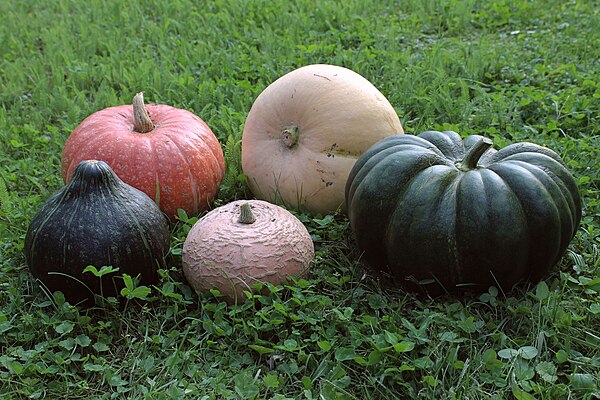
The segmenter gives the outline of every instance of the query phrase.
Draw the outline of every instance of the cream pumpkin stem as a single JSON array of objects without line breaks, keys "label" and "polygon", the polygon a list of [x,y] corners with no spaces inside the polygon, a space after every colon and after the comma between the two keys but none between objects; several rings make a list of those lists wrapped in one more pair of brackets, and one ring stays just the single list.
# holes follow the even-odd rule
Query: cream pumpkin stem
[{"label": "cream pumpkin stem", "polygon": [[134,122],[134,131],[140,133],[146,133],[152,131],[155,127],[150,117],[144,104],[143,92],[139,92],[134,96],[132,104],[133,104]]},{"label": "cream pumpkin stem", "polygon": [[463,171],[467,171],[476,169],[481,156],[491,147],[493,143],[491,139],[487,138],[482,138],[471,147],[463,159],[463,160],[458,163],[458,168]]},{"label": "cream pumpkin stem", "polygon": [[251,209],[251,207],[249,203],[243,203],[240,207],[240,213],[239,217],[238,222],[245,224],[250,224],[255,223],[256,219]]},{"label": "cream pumpkin stem", "polygon": [[284,144],[289,148],[291,148],[297,143],[299,134],[298,133],[298,127],[296,126],[291,126],[284,129],[283,129],[282,133],[281,138]]}]

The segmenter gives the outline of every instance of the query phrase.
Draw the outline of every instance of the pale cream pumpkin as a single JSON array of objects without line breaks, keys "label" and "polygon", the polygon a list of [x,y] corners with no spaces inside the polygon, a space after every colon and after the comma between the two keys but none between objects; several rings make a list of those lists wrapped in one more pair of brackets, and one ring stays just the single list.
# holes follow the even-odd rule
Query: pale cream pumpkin
[{"label": "pale cream pumpkin", "polygon": [[382,93],[366,79],[353,71],[339,66],[318,64],[303,67],[284,75],[271,84],[257,97],[246,119],[242,140],[242,168],[251,190],[256,197],[291,208],[304,210],[313,213],[329,214],[344,206],[344,194],[346,179],[357,158],[374,143],[388,136],[403,133],[403,128],[394,109]]},{"label": "pale cream pumpkin", "polygon": [[259,282],[277,284],[285,283],[292,276],[300,276],[308,271],[314,256],[314,245],[306,227],[288,211],[281,207],[261,200],[238,200],[212,210],[195,223],[184,242],[182,260],[184,275],[192,287],[199,291],[218,289],[228,303],[240,303],[245,300],[244,291],[251,291],[254,284]]}]

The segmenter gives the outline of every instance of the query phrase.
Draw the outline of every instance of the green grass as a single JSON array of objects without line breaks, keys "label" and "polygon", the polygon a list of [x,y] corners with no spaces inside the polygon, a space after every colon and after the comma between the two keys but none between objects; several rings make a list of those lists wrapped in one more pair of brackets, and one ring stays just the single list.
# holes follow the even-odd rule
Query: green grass
[{"label": "green grass", "polygon": [[[600,211],[599,207],[600,9],[596,1],[520,0],[516,1],[434,0],[379,1],[156,1],[0,1],[0,332],[0,394],[2,398],[379,399],[591,399],[600,397]],[[561,155],[580,184],[586,215],[561,265],[542,283],[505,295],[494,288],[477,299],[423,299],[384,285],[364,269],[344,216],[300,217],[314,237],[316,254],[312,275],[284,286],[271,286],[240,307],[228,306],[210,293],[194,294],[184,282],[180,270],[180,247],[195,217],[183,221],[173,229],[171,267],[145,300],[131,300],[123,311],[112,306],[82,311],[43,293],[28,272],[22,251],[28,223],[45,199],[61,186],[60,157],[63,143],[75,126],[91,113],[108,106],[127,103],[142,89],[147,100],[192,110],[209,124],[225,148],[229,168],[218,203],[251,196],[241,176],[239,143],[246,114],[258,94],[279,76],[309,63],[330,63],[349,67],[374,83],[395,107],[408,134],[430,129],[453,129],[464,135],[476,133],[491,137],[497,147],[523,140],[548,146]]]}]

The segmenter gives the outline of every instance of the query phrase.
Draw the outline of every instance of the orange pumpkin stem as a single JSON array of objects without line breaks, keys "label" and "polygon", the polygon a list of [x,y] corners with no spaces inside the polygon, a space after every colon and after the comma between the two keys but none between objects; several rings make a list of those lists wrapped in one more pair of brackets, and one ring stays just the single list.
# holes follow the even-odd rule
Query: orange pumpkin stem
[{"label": "orange pumpkin stem", "polygon": [[252,212],[251,207],[249,203],[245,203],[240,206],[240,215],[238,221],[239,222],[245,224],[250,224],[255,223],[256,219]]},{"label": "orange pumpkin stem", "polygon": [[139,92],[134,96],[132,104],[133,104],[134,122],[134,131],[140,133],[146,133],[152,131],[155,127],[150,117],[144,104],[143,92]]}]

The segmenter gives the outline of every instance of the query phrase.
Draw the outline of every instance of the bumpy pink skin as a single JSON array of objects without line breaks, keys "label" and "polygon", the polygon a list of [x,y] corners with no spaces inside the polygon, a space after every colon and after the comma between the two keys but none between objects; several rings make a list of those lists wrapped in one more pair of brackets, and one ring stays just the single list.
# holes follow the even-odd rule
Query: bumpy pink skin
[{"label": "bumpy pink skin", "polygon": [[[258,282],[280,284],[288,280],[291,275],[300,276],[308,270],[314,255],[314,247],[311,237],[303,224],[289,212],[283,208],[264,201],[254,200],[239,200],[220,207],[208,213],[193,226],[187,237],[183,247],[183,273],[192,287],[200,291],[218,289],[229,303],[242,303],[245,299],[244,290],[251,291],[251,285]],[[248,202],[257,221],[251,224],[239,223],[240,206]]]}]

